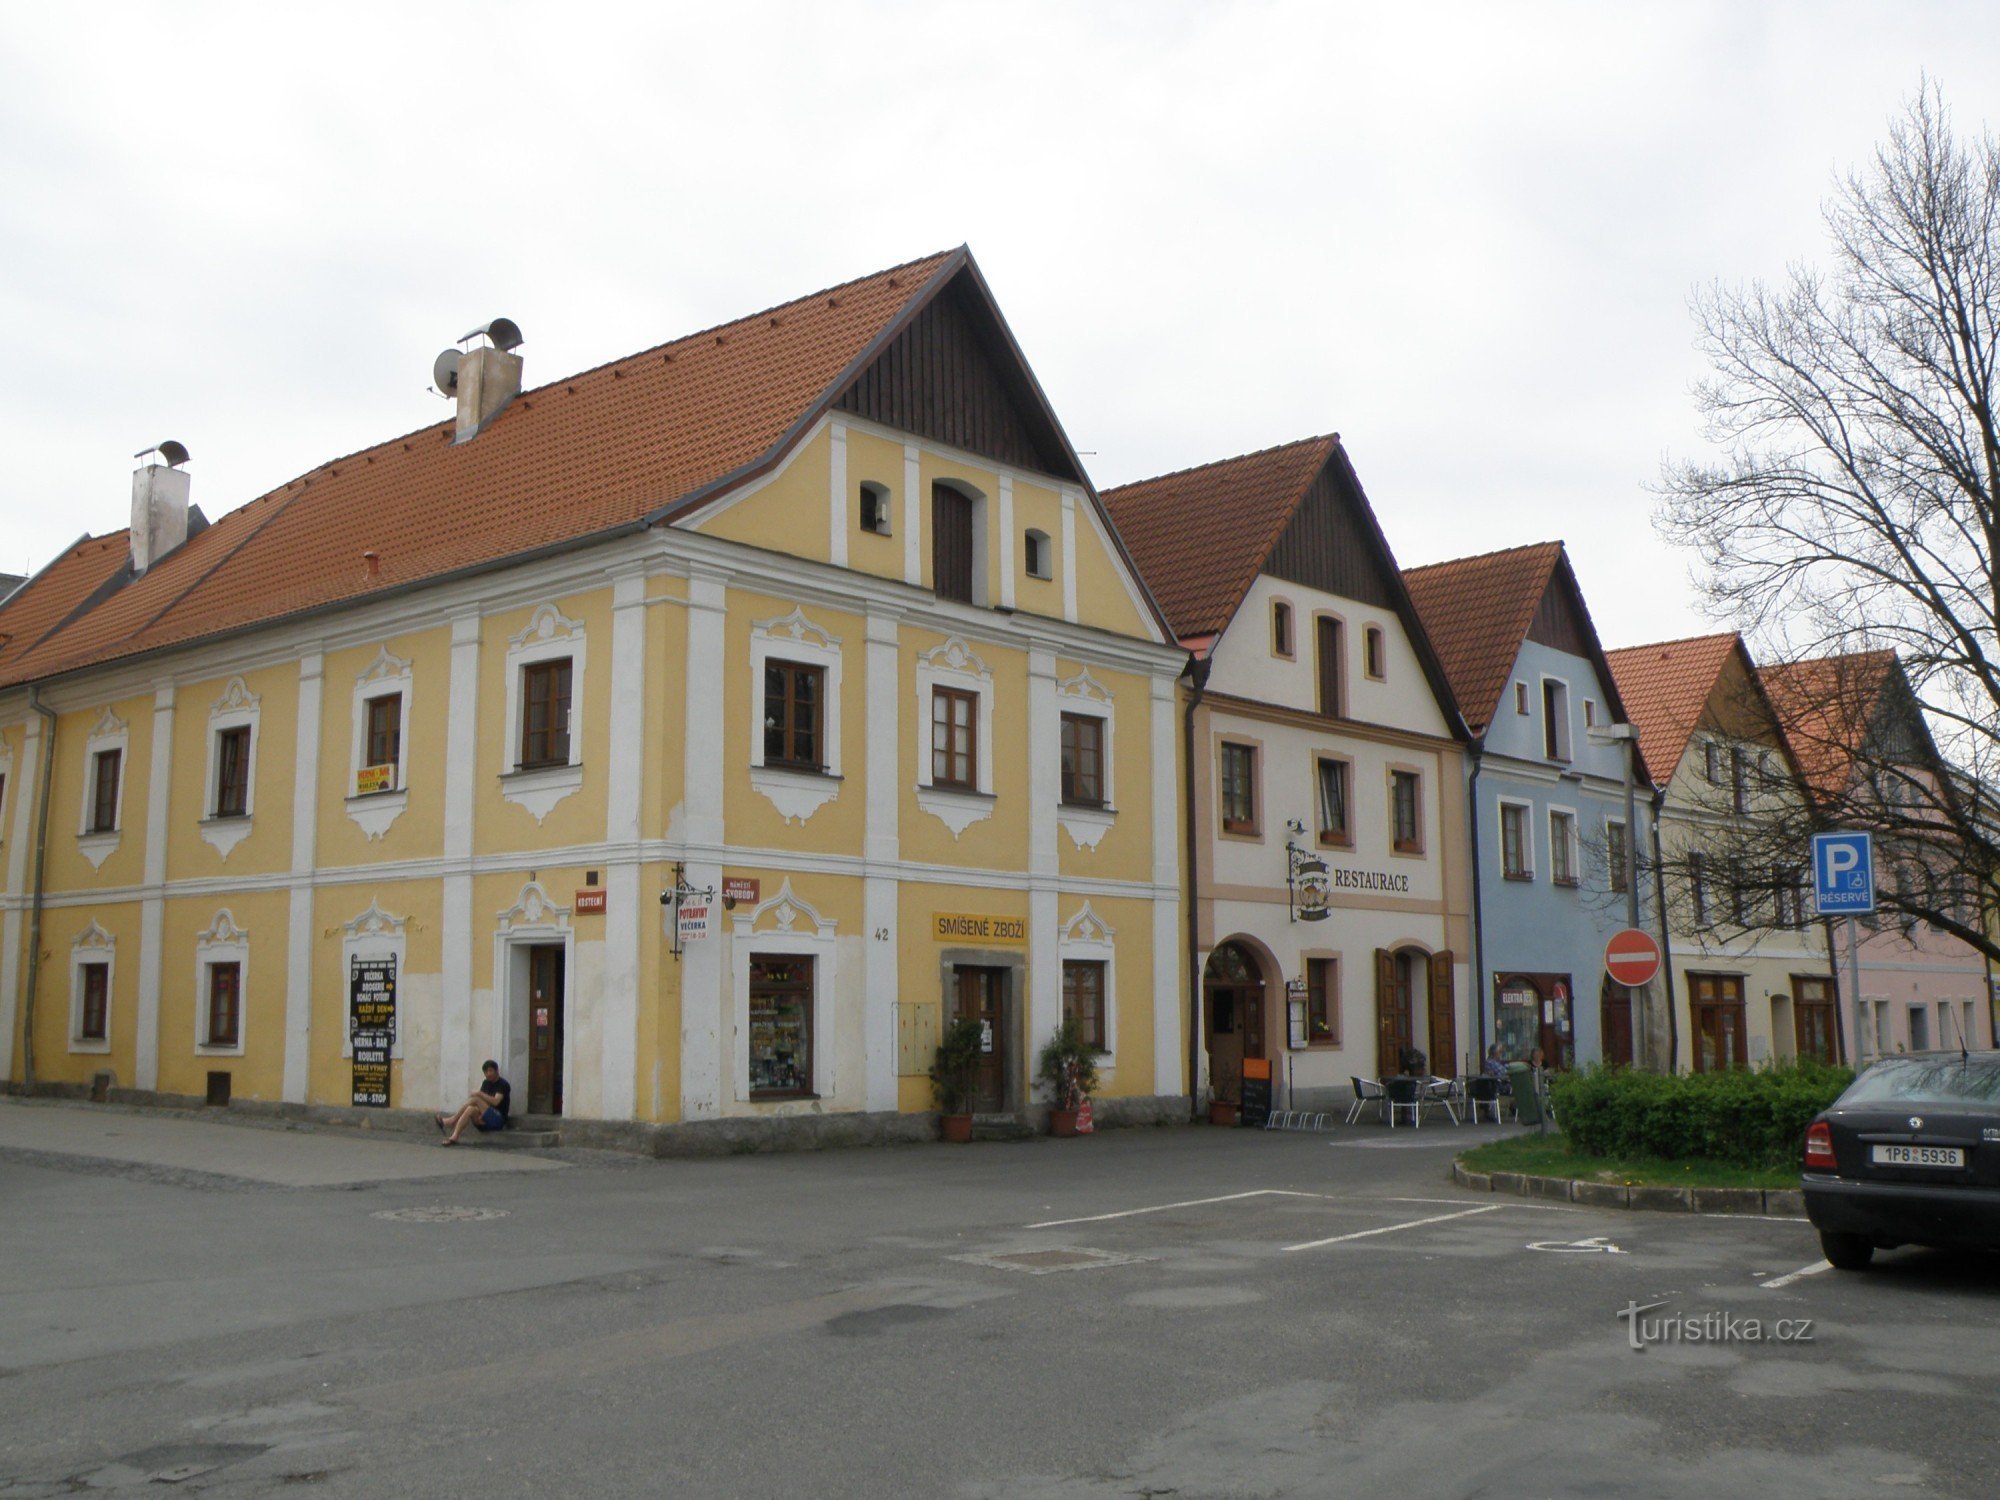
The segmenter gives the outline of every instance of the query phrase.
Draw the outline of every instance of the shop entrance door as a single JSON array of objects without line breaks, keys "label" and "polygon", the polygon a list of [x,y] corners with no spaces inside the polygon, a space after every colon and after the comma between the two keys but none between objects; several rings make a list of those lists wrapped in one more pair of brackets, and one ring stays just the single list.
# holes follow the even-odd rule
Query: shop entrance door
[{"label": "shop entrance door", "polygon": [[1210,1082],[1217,1101],[1240,1103],[1243,1059],[1266,1057],[1265,993],[1261,968],[1249,951],[1235,942],[1220,944],[1210,956],[1203,972]]},{"label": "shop entrance door", "polygon": [[1600,1031],[1603,1063],[1609,1067],[1630,1067],[1633,1061],[1632,1010],[1631,989],[1607,978],[1602,983],[1600,1003]]},{"label": "shop entrance door", "polygon": [[974,1110],[980,1114],[1004,1111],[1009,1073],[1007,1039],[1004,1017],[1008,970],[1000,968],[961,965],[954,967],[952,1019],[972,1018],[980,1022],[982,1031],[981,1054],[974,1075]]},{"label": "shop entrance door", "polygon": [[1833,1063],[1837,1052],[1834,1022],[1834,990],[1830,979],[1795,975],[1792,980],[1796,1052],[1799,1059]]},{"label": "shop entrance door", "polygon": [[1748,1066],[1747,1033],[1743,981],[1738,975],[1690,974],[1694,1072],[1705,1072]]},{"label": "shop entrance door", "polygon": [[528,949],[529,993],[529,1066],[527,1112],[531,1114],[561,1115],[563,1103],[562,1087],[564,1064],[565,950],[561,944],[537,944]]}]

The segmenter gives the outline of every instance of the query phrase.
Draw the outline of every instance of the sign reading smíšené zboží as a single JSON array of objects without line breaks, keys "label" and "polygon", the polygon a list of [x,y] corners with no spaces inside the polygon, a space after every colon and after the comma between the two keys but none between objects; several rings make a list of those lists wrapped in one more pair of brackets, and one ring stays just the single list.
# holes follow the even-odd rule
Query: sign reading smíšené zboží
[{"label": "sign reading sm\u00ed\u0161en\u00e9 zbo\u017e\u00ed", "polygon": [[940,941],[1016,944],[1025,944],[1027,937],[1025,918],[988,914],[934,912],[934,937]]}]

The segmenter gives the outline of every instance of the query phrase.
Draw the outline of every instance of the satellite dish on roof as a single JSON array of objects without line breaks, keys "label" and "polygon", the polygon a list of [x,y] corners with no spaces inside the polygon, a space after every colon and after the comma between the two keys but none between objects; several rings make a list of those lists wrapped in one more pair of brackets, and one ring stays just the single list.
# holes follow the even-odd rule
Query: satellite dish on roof
[{"label": "satellite dish on roof", "polygon": [[519,346],[523,341],[523,335],[517,324],[505,317],[500,317],[476,328],[461,337],[460,343],[465,343],[482,336],[490,340],[494,347],[503,351],[509,351]]},{"label": "satellite dish on roof", "polygon": [[448,399],[454,398],[457,391],[459,369],[462,358],[460,351],[449,347],[438,355],[433,365],[433,385],[438,394]]}]

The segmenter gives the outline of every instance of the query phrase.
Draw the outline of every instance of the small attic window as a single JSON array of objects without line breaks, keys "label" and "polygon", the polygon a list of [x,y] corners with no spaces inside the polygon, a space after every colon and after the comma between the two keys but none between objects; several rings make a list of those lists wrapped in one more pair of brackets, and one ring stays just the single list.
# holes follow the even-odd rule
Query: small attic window
[{"label": "small attic window", "polygon": [[1024,554],[1025,570],[1030,577],[1047,580],[1053,578],[1050,539],[1047,533],[1036,529],[1028,529],[1024,538]]},{"label": "small attic window", "polygon": [[872,481],[865,481],[860,484],[859,497],[860,524],[863,531],[886,536],[892,533],[889,490],[885,485]]},{"label": "small attic window", "polygon": [[1364,628],[1364,672],[1370,679],[1384,680],[1386,676],[1384,632],[1380,626],[1370,625]]},{"label": "small attic window", "polygon": [[1530,713],[1528,690],[1528,685],[1523,681],[1517,681],[1514,685],[1516,709],[1517,715],[1525,716]]},{"label": "small attic window", "polygon": [[1292,658],[1295,654],[1294,650],[1292,609],[1290,603],[1284,600],[1274,600],[1272,604],[1271,623],[1272,655],[1284,658]]}]

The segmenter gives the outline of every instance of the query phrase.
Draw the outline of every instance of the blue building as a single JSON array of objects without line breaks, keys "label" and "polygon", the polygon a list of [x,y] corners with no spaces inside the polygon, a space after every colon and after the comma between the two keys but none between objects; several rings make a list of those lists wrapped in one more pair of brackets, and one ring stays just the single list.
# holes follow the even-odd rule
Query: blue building
[{"label": "blue building", "polygon": [[[1510,1060],[1540,1047],[1553,1065],[1650,1063],[1664,1034],[1664,1005],[1651,1002],[1660,984],[1633,990],[1605,978],[1602,955],[1608,937],[1628,924],[1627,880],[1639,876],[1641,926],[1656,926],[1647,885],[1654,805],[1647,772],[1564,547],[1550,542],[1406,570],[1405,581],[1476,742],[1467,770],[1474,871],[1474,1025],[1482,1046],[1497,1041]],[[1626,825],[1627,750],[1631,756],[1635,828]]]}]

